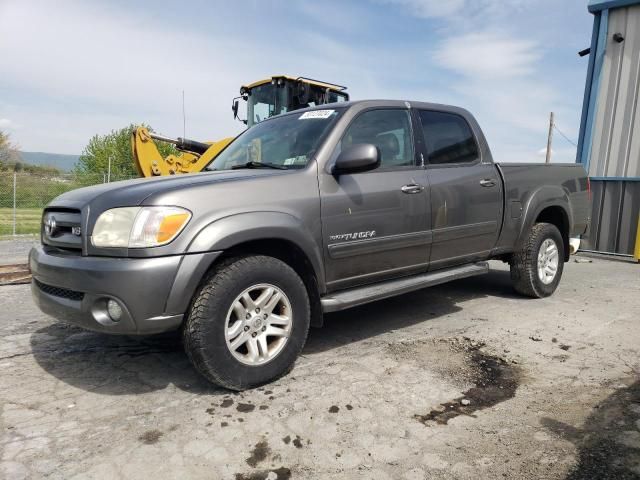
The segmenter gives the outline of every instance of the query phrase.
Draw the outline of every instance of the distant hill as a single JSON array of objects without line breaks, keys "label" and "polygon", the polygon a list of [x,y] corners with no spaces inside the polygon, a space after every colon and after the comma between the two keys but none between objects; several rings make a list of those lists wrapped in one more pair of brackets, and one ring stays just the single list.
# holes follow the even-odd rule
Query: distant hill
[{"label": "distant hill", "polygon": [[71,171],[79,158],[79,155],[49,153],[43,152],[28,152],[20,151],[19,154],[23,162],[28,164],[54,167],[62,171]]}]

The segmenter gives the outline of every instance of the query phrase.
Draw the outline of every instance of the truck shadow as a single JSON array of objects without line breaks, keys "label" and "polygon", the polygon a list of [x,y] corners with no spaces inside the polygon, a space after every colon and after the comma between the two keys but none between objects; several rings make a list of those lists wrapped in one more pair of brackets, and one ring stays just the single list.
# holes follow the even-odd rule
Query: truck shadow
[{"label": "truck shadow", "polygon": [[626,388],[619,389],[594,408],[581,429],[550,418],[541,419],[542,425],[557,435],[575,444],[578,451],[577,463],[567,476],[566,480],[614,479],[621,480],[640,480],[640,435],[637,430],[640,425],[640,379]]},{"label": "truck shadow", "polygon": [[30,340],[33,355],[40,366],[59,380],[78,388],[95,393],[109,395],[122,395],[146,393],[162,389],[172,384],[179,388],[193,393],[210,394],[225,394],[229,392],[212,385],[200,377],[191,365],[182,347],[179,336],[173,333],[146,337],[117,336],[85,331],[76,327],[60,323],[56,323],[40,329],[32,334]]},{"label": "truck shadow", "polygon": [[[201,378],[191,365],[183,349],[178,334],[170,334],[146,337],[115,336],[85,331],[79,328],[59,323],[55,323],[35,331],[30,337],[31,349],[37,363],[46,371],[61,381],[84,390],[107,395],[121,395],[151,392],[165,388],[171,384],[183,390],[200,394],[228,394],[226,390],[217,388]],[[327,350],[458,312],[463,309],[457,304],[475,298],[490,296],[520,298],[511,289],[508,271],[492,271],[488,275],[464,279],[326,316],[323,329],[311,329],[308,341],[303,353],[310,354]]]},{"label": "truck shadow", "polygon": [[[401,329],[409,326],[452,314],[463,310],[460,303],[477,298],[488,297],[515,298],[526,301],[527,299],[515,293],[511,285],[509,271],[492,270],[489,274],[455,281],[383,300],[340,312],[325,315],[323,328],[319,329],[312,328],[303,354],[310,354],[320,352],[383,334],[393,330]],[[486,321],[489,319],[477,317],[476,321]]]}]

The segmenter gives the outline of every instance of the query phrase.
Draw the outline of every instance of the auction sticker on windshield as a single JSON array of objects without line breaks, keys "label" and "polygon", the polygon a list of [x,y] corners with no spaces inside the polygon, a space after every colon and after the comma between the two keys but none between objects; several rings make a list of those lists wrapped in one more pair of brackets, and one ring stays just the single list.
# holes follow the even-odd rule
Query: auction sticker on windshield
[{"label": "auction sticker on windshield", "polygon": [[336,110],[314,110],[316,111],[311,111],[303,113],[299,118],[300,119],[325,119],[330,117],[335,111]]}]

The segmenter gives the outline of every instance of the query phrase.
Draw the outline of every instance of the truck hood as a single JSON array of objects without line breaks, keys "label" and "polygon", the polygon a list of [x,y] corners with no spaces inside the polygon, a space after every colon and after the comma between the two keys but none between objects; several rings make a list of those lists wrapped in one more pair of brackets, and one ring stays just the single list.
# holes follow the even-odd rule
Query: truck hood
[{"label": "truck hood", "polygon": [[89,207],[95,212],[117,207],[140,205],[151,195],[196,185],[213,184],[223,182],[236,182],[251,178],[286,174],[287,170],[253,169],[242,169],[238,170],[231,170],[160,177],[144,178],[102,184],[81,188],[64,193],[53,200],[47,207],[56,207],[82,209]]}]

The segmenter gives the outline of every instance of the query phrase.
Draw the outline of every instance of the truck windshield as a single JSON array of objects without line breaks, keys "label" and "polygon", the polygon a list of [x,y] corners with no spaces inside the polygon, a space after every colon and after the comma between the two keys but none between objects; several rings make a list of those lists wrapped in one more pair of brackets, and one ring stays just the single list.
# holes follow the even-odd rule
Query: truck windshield
[{"label": "truck windshield", "polygon": [[325,136],[344,110],[344,107],[318,110],[289,114],[260,123],[247,130],[238,137],[207,166],[207,170],[227,170],[235,168],[274,168],[297,169],[305,167]]}]

